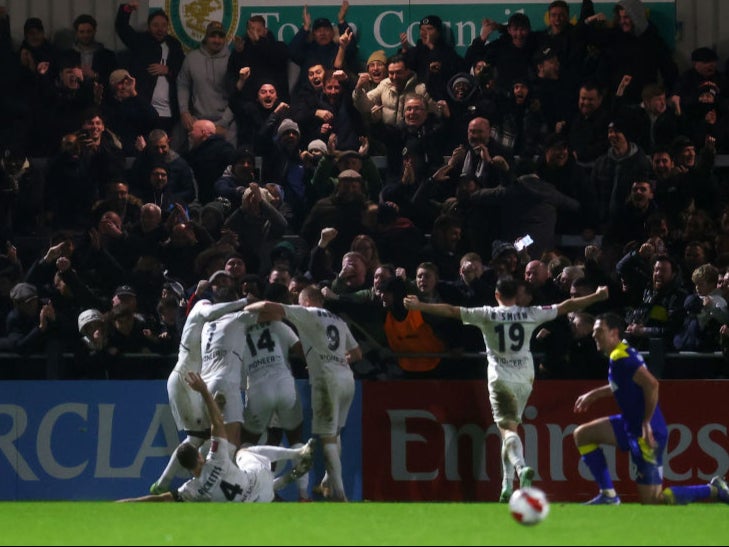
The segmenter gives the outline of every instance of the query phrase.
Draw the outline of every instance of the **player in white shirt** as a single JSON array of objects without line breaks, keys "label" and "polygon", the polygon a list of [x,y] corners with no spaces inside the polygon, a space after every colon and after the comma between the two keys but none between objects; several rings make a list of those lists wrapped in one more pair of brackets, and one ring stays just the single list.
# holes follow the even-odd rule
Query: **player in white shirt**
[{"label": "player in white shirt", "polygon": [[235,455],[235,464],[229,453],[230,445],[226,436],[226,430],[221,411],[201,376],[194,372],[189,372],[186,379],[191,388],[200,393],[205,404],[211,424],[211,445],[207,457],[203,457],[197,448],[188,443],[183,443],[177,452],[177,457],[183,467],[191,472],[194,477],[182,485],[177,491],[119,501],[156,501],[271,502],[274,498],[274,480],[270,465],[274,461],[299,459],[299,463],[292,473],[296,476],[307,471],[311,467],[313,441],[298,449],[268,446],[261,446],[239,449]]},{"label": "player in white shirt", "polygon": [[[242,310],[230,313],[204,324],[201,337],[202,362],[201,375],[211,392],[224,396],[226,403],[223,413],[228,439],[236,449],[240,446],[241,428],[243,419],[242,382],[244,372],[243,357],[247,328],[257,322],[257,315]],[[232,287],[219,287],[215,292],[215,301],[233,301],[237,295]]]},{"label": "player in white shirt", "polygon": [[[201,446],[209,437],[209,429],[210,425],[202,398],[186,384],[185,377],[189,371],[200,373],[202,365],[201,340],[203,326],[206,321],[214,320],[230,312],[243,309],[249,300],[245,299],[213,304],[208,300],[200,300],[193,307],[186,319],[181,336],[177,362],[168,379],[167,388],[170,406],[178,430],[185,431],[187,437],[185,441],[196,447]],[[181,468],[175,451],[171,456],[167,466],[160,477],[150,488],[150,493],[157,494],[168,490],[170,483]],[[205,287],[201,284],[198,290],[202,291]]]},{"label": "player in white shirt", "polygon": [[[243,415],[242,443],[256,445],[275,415],[277,426],[285,430],[290,448],[298,448],[302,446],[303,412],[301,402],[289,362],[289,355],[294,354],[303,358],[303,350],[298,337],[291,327],[280,321],[253,324],[247,328],[243,350],[243,359],[245,366],[245,403]],[[308,499],[308,474],[297,479],[299,499]]]},{"label": "player in white shirt", "polygon": [[310,379],[313,415],[312,432],[320,437],[327,471],[321,485],[322,490],[335,500],[346,501],[342,475],[340,433],[345,424],[354,395],[354,379],[350,364],[362,359],[362,353],[346,322],[338,316],[323,308],[324,300],[320,290],[315,286],[304,287],[299,296],[299,306],[288,305],[267,301],[260,302],[246,306],[246,311],[259,312],[259,322],[288,319],[297,327],[303,347]]},{"label": "player in white shirt", "polygon": [[448,304],[421,303],[416,296],[407,296],[404,300],[405,307],[441,316],[459,319],[465,324],[479,327],[482,331],[488,359],[488,389],[493,418],[500,431],[502,439],[502,459],[503,481],[500,501],[508,503],[513,487],[514,471],[518,473],[520,487],[530,486],[534,476],[534,470],[526,465],[522,443],[517,431],[532,388],[534,377],[534,363],[529,347],[532,334],[540,324],[570,312],[579,310],[608,297],[607,287],[602,286],[590,295],[570,299],[556,305],[523,307],[516,305],[518,283],[510,278],[502,278],[497,283],[495,296],[499,305],[474,308],[459,307]]}]

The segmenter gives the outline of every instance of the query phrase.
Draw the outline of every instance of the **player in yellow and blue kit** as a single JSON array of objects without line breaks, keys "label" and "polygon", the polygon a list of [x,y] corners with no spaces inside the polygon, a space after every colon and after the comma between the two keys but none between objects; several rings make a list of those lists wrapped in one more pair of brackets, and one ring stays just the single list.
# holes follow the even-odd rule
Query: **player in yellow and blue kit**
[{"label": "player in yellow and blue kit", "polygon": [[667,427],[658,403],[659,383],[647,368],[641,354],[622,340],[624,324],[621,318],[615,314],[609,313],[598,316],[592,332],[598,349],[610,357],[607,385],[592,390],[578,397],[574,406],[575,413],[584,413],[596,400],[613,395],[620,409],[620,414],[600,418],[579,426],[572,434],[582,458],[600,487],[600,493],[586,504],[620,504],[620,499],[615,490],[601,445],[617,446],[621,451],[629,451],[637,471],[636,480],[640,501],[644,504],[684,504],[702,500],[729,502],[729,488],[723,478],[715,475],[708,484],[662,488],[663,476],[662,460],[667,440]]}]

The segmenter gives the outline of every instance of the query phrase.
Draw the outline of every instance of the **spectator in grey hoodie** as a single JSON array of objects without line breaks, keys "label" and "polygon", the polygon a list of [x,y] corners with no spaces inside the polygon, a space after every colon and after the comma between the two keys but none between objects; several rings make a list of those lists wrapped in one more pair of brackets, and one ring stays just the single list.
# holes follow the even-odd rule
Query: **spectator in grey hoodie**
[{"label": "spectator in grey hoodie", "polygon": [[215,124],[217,134],[224,137],[235,147],[237,140],[237,131],[233,114],[228,105],[228,94],[226,90],[226,73],[230,52],[226,47],[226,31],[220,22],[212,21],[207,25],[205,37],[200,47],[187,54],[177,79],[178,93],[181,121],[185,131],[189,132],[197,119],[207,119]]}]

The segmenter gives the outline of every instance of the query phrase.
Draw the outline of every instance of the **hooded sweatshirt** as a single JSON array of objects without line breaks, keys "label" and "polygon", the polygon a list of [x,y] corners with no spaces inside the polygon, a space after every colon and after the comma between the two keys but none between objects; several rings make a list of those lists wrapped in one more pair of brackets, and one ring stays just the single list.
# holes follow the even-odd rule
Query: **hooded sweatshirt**
[{"label": "hooded sweatshirt", "polygon": [[234,116],[228,105],[228,94],[226,90],[226,73],[230,52],[226,46],[219,53],[211,54],[203,45],[201,47],[188,53],[177,79],[178,95],[181,113],[189,112],[194,116],[212,121],[217,125],[228,127],[233,120]]},{"label": "hooded sweatshirt", "polygon": [[624,9],[627,13],[633,23],[633,33],[636,37],[641,35],[648,29],[648,20],[646,16],[646,11],[645,7],[640,0],[619,0],[616,5]]}]

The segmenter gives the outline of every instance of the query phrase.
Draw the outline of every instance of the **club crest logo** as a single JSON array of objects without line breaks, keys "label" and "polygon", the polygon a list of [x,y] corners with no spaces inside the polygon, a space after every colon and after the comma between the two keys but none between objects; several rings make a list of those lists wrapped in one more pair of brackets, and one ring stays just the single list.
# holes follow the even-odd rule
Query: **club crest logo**
[{"label": "club crest logo", "polygon": [[238,2],[233,0],[165,0],[165,10],[169,15],[171,23],[171,31],[180,41],[186,50],[197,48],[204,38],[207,25],[212,21],[220,21],[225,29],[227,39],[231,40],[235,33],[238,25]]}]

